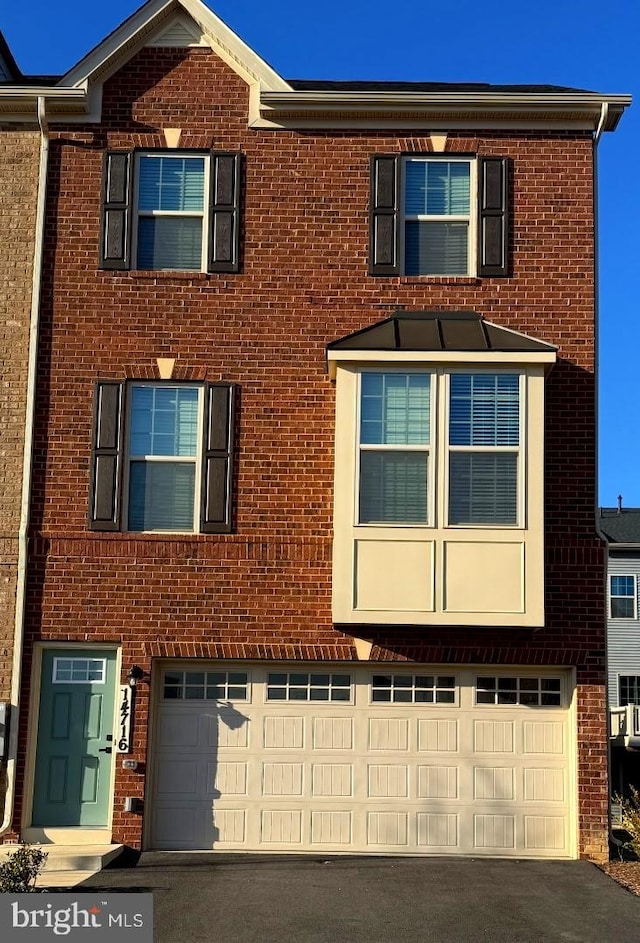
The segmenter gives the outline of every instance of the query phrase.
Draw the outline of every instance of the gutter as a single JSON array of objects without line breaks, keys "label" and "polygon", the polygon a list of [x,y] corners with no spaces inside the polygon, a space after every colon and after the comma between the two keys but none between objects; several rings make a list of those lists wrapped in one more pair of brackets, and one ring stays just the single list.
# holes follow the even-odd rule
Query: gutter
[{"label": "gutter", "polygon": [[0,836],[11,828],[14,808],[18,739],[18,728],[25,615],[28,546],[35,410],[37,362],[44,233],[49,143],[45,96],[41,94],[37,101],[37,116],[41,134],[38,191],[36,211],[28,362],[21,512],[18,539],[18,557],[12,675],[7,762],[7,787],[5,797],[4,814],[0,830]]}]

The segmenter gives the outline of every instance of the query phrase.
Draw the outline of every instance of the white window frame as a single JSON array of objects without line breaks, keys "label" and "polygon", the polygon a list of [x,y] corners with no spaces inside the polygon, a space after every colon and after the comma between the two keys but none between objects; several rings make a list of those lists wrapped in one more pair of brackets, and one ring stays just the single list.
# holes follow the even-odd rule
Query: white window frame
[{"label": "white window frame", "polygon": [[[516,671],[512,672],[505,671],[495,672],[488,666],[486,672],[476,674],[474,678],[474,707],[479,710],[506,709],[516,709],[554,710],[563,709],[566,705],[565,678],[555,674],[545,674],[527,675]],[[493,703],[478,701],[479,681],[480,677],[492,677],[496,679],[495,698]],[[497,699],[501,690],[513,691],[517,698],[516,703],[499,703]],[[551,680],[559,682],[559,690],[546,692],[542,691],[542,682]],[[542,704],[541,699],[544,693],[559,695],[559,704]],[[539,704],[524,704],[520,702],[520,697],[523,693],[525,696],[535,694],[539,697]],[[524,681],[538,681],[537,691],[530,689],[521,689],[520,682]],[[500,681],[505,679],[516,680],[516,687],[512,689],[500,688]],[[479,688],[483,691],[488,692],[488,688]]]},{"label": "white window frame", "polygon": [[[444,527],[455,529],[521,529],[524,525],[525,509],[526,401],[527,382],[525,372],[517,369],[499,369],[493,368],[479,369],[471,366],[448,369],[443,376],[445,416],[442,445],[445,453],[444,484]],[[464,375],[517,375],[519,379],[518,387],[519,415],[519,446],[495,446],[477,445],[453,446],[449,444],[449,435],[451,380],[453,374]],[[516,519],[514,523],[484,523],[464,522],[454,524],[450,523],[449,497],[450,493],[450,456],[453,452],[464,453],[496,453],[517,454],[517,484]]]},{"label": "white window frame", "polygon": [[[162,672],[162,699],[164,703],[175,704],[195,704],[210,703],[220,701],[230,701],[234,703],[251,703],[251,680],[249,672],[241,669],[191,668],[180,668],[165,667]],[[199,698],[186,698],[186,691],[187,687],[200,687],[188,682],[188,675],[201,674],[205,677],[202,686],[203,696]],[[180,696],[173,698],[166,696],[167,685],[166,676],[171,673],[183,675],[180,685],[169,685],[170,688],[180,692]],[[220,697],[210,698],[206,697],[207,688],[215,686],[223,688],[224,692]],[[243,687],[245,691],[245,697],[230,696],[230,690]],[[235,682],[229,679],[234,675],[245,675],[245,682]],[[214,682],[208,679],[216,675],[224,675],[226,679],[222,682]]]},{"label": "white window frame", "polygon": [[[140,462],[160,464],[191,464],[195,465],[193,521],[192,529],[184,531],[168,530],[145,530],[132,532],[160,534],[199,533],[202,474],[204,399],[204,388],[202,384],[192,383],[180,383],[168,381],[131,381],[127,387],[127,396],[126,419],[124,434],[123,516],[123,530],[129,530],[130,505],[130,470],[133,462]],[[133,397],[132,392],[134,388],[193,389],[198,390],[198,409],[196,450],[194,456],[153,456],[132,454],[130,450],[130,436],[132,425],[132,413]]]},{"label": "white window frame", "polygon": [[[475,277],[477,270],[477,159],[469,156],[443,155],[427,154],[429,155],[409,155],[402,158],[401,166],[400,207],[400,253],[402,273],[406,275],[406,222],[463,222],[468,224],[467,260],[467,269],[465,273],[410,273],[408,277],[422,278],[427,277],[457,278]],[[406,179],[406,167],[408,163],[464,163],[469,165],[470,206],[468,215],[446,215],[409,214],[405,213]]]},{"label": "white window frame", "polygon": [[[610,573],[608,577],[608,597],[609,619],[617,621],[625,621],[637,620],[637,575],[626,573]],[[632,596],[615,594],[612,593],[612,581],[614,577],[617,578],[623,577],[632,579],[633,583],[633,592]],[[631,597],[633,601],[633,616],[614,616],[612,613],[612,603],[613,599],[622,599],[629,600]]]},{"label": "white window frame", "polygon": [[[106,681],[106,658],[98,658],[74,656],[53,656],[52,681],[53,684],[104,684]],[[84,662],[88,669],[89,663],[99,663],[101,674],[100,678],[91,679],[87,678],[77,679],[66,679],[58,677],[61,663],[70,663],[77,663]]]},{"label": "white window frame", "polygon": [[[435,368],[430,365],[423,368],[416,366],[393,367],[383,363],[359,368],[357,372],[355,415],[355,473],[353,506],[354,510],[354,526],[360,528],[482,530],[520,530],[526,526],[525,519],[526,496],[527,378],[526,371],[516,367],[501,368],[471,364],[458,367]],[[450,377],[455,374],[517,375],[519,400],[519,446],[449,446]],[[430,425],[428,445],[386,445],[364,444],[360,443],[360,430],[362,391],[361,379],[365,373],[429,374],[430,378]],[[516,521],[512,523],[449,523],[449,456],[452,451],[517,453],[517,488]],[[360,456],[363,451],[415,451],[428,453],[427,522],[360,522]],[[437,511],[437,490],[443,490],[442,513],[444,518],[439,522]]]},{"label": "white window frame", "polygon": [[[328,668],[324,670],[319,667],[312,670],[299,670],[289,669],[279,670],[273,667],[266,672],[264,688],[264,699],[266,704],[273,705],[330,705],[337,707],[350,705],[354,704],[354,678],[352,672],[335,671]],[[329,695],[328,699],[317,699],[311,697],[311,692],[318,689],[327,690]],[[269,695],[272,688],[285,689],[285,698],[271,698]],[[329,675],[329,684],[321,684],[311,680],[314,675]],[[296,675],[306,675],[308,679],[307,684],[291,682],[291,677]],[[290,697],[290,690],[305,690],[308,696],[304,698]],[[349,679],[349,685],[334,685],[332,679],[337,676]],[[348,691],[349,698],[332,698],[331,694],[334,689],[343,692]],[[286,675],[286,680],[282,683],[269,681],[271,675]]]},{"label": "white window frame", "polygon": [[[390,368],[382,364],[377,367],[372,366],[358,371],[357,384],[356,419],[356,472],[354,510],[356,526],[369,527],[415,527],[422,528],[434,526],[435,508],[435,490],[434,483],[437,452],[435,445],[435,437],[437,409],[437,389],[438,385],[436,372],[432,369],[406,368]],[[428,375],[430,379],[429,397],[430,395],[429,440],[428,444],[411,445],[393,444],[364,444],[360,442],[362,391],[362,375],[375,373],[405,375]],[[360,495],[361,455],[363,451],[382,452],[414,452],[427,454],[427,520],[423,522],[374,522],[360,523]]]},{"label": "white window frame", "polygon": [[[204,152],[183,150],[170,151],[160,150],[136,152],[134,162],[134,183],[132,207],[132,246],[131,250],[132,268],[139,271],[207,272],[208,264],[208,209],[210,185],[210,155]],[[141,161],[147,158],[179,159],[200,158],[204,163],[203,192],[203,210],[199,211],[140,210],[138,206],[140,189],[139,182]],[[139,219],[156,217],[181,218],[200,218],[202,225],[202,243],[200,269],[183,269],[177,266],[163,269],[138,269]]]},{"label": "white window frame", "polygon": [[[401,707],[450,709],[460,707],[460,682],[455,672],[448,674],[444,669],[416,671],[410,674],[400,674],[392,669],[386,671],[381,667],[380,671],[372,672],[369,679],[369,705],[373,708],[384,707],[403,708]],[[416,690],[431,690],[435,696],[433,701],[415,700]],[[416,687],[416,677],[434,677],[434,685],[428,688]],[[389,687],[374,687],[374,678],[380,676],[391,676],[391,683]],[[395,700],[393,696],[396,690],[411,691],[411,700]],[[452,701],[438,701],[436,698],[439,691],[453,691],[454,696]],[[373,698],[374,690],[388,690],[390,694],[390,700],[378,700]],[[411,686],[404,687],[396,686],[395,680],[399,678],[411,679]],[[446,686],[437,684],[442,678],[453,678],[453,686]]]}]

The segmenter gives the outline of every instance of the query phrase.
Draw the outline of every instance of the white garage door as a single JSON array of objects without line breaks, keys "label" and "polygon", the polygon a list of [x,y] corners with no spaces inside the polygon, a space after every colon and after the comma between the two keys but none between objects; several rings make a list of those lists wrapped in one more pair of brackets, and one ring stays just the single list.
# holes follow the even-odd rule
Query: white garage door
[{"label": "white garage door", "polygon": [[152,754],[152,795],[148,845],[158,849],[212,849],[220,851],[393,853],[553,857],[573,857],[571,754],[574,746],[569,709],[569,677],[562,672],[422,666],[409,669],[332,666],[257,666],[184,663],[161,670]]}]

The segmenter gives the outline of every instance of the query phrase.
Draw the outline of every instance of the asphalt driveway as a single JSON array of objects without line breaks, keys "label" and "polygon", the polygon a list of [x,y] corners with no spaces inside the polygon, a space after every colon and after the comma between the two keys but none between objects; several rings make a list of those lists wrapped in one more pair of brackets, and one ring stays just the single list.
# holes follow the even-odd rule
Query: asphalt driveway
[{"label": "asphalt driveway", "polygon": [[629,893],[588,862],[553,862],[439,858],[278,857],[168,853],[145,853],[132,868],[115,867],[96,875],[81,887],[154,892],[155,943],[384,943],[411,941],[439,943],[568,943],[638,943],[640,939],[640,899]]}]

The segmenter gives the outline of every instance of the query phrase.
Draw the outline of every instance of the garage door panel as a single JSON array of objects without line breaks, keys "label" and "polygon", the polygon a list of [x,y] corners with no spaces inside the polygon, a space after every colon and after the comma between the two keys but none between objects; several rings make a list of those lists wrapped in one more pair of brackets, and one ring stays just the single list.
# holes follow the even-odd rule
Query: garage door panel
[{"label": "garage door panel", "polygon": [[536,768],[523,768],[523,775],[524,782],[523,797],[526,802],[565,802],[567,797],[566,788],[566,773],[564,769]]},{"label": "garage door panel", "polygon": [[435,812],[418,812],[417,817],[417,846],[427,849],[433,853],[440,851],[444,853],[450,853],[459,846],[459,828],[458,824],[459,818],[458,813]]},{"label": "garage door panel", "polygon": [[523,753],[528,754],[550,754],[561,755],[565,752],[564,737],[564,728],[561,723],[552,721],[524,721],[523,726]]},{"label": "garage door panel", "polygon": [[300,716],[266,716],[263,722],[263,745],[265,749],[283,750],[297,749],[301,751],[304,747],[304,718]]},{"label": "garage door panel", "polygon": [[446,753],[454,753],[458,751],[459,736],[458,729],[458,721],[450,719],[431,719],[419,718],[418,723],[418,750],[423,752]]},{"label": "garage door panel", "polygon": [[454,766],[418,766],[417,771],[417,798],[422,799],[458,799],[458,768]]},{"label": "garage door panel", "polygon": [[247,764],[240,762],[216,762],[207,764],[207,783],[209,787],[207,794],[212,797],[243,796],[247,794]]},{"label": "garage door panel", "polygon": [[390,751],[395,752],[408,750],[409,744],[409,721],[404,718],[393,718],[369,717],[369,750],[374,751]]},{"label": "garage door panel", "polygon": [[351,750],[353,746],[353,719],[346,717],[313,717],[312,722],[312,742],[314,750]]},{"label": "garage door panel", "polygon": [[474,725],[474,748],[476,753],[513,753],[515,744],[514,727],[514,722],[510,721],[488,720],[475,720]]},{"label": "garage door panel", "polygon": [[353,834],[352,829],[353,815],[351,811],[343,811],[333,810],[327,811],[311,810],[311,840],[314,845],[329,845],[344,848],[350,848],[353,844]]},{"label": "garage door panel", "polygon": [[[572,780],[568,761],[569,715],[566,708],[500,704],[500,681],[491,686],[490,670],[483,668],[483,702],[475,706],[477,670],[465,667],[394,669],[380,676],[380,668],[299,668],[278,671],[278,701],[271,700],[267,680],[273,669],[258,665],[242,669],[248,676],[246,701],[223,711],[210,702],[160,701],[153,745],[153,794],[150,798],[152,847],[287,852],[307,851],[396,854],[460,854],[493,856],[570,857],[572,833],[569,812]],[[529,696],[534,687],[524,669],[517,671],[519,689]],[[446,703],[437,703],[438,692],[449,698]]]},{"label": "garage door panel", "polygon": [[313,797],[341,798],[353,796],[353,769],[351,764],[338,764],[325,763],[312,765],[312,793]]}]

